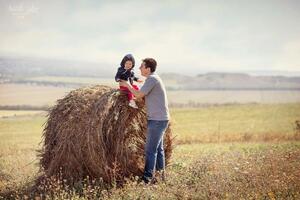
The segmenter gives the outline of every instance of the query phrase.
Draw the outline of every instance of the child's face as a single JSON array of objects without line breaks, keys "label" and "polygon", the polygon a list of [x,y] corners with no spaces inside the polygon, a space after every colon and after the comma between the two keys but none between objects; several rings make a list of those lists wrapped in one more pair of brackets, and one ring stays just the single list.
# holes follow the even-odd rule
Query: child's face
[{"label": "child's face", "polygon": [[132,61],[129,60],[125,62],[125,67],[124,67],[126,70],[131,69],[133,65]]}]

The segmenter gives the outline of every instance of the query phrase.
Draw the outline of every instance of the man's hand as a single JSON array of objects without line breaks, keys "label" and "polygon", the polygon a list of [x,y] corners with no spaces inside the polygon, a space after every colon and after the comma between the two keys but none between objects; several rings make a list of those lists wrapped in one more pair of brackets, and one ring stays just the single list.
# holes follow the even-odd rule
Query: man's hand
[{"label": "man's hand", "polygon": [[142,83],[143,83],[143,80],[139,79],[135,82]]},{"label": "man's hand", "polygon": [[129,85],[127,81],[122,80],[120,83],[121,86],[123,86],[127,87],[130,91],[132,93],[133,93],[136,98],[142,98],[146,95],[145,94],[138,90],[135,90],[130,84]]}]

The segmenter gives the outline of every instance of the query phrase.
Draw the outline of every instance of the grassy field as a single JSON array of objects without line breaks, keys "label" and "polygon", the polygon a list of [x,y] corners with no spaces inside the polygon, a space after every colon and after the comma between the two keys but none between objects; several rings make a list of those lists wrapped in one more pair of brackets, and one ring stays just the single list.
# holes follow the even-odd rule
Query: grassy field
[{"label": "grassy field", "polygon": [[238,105],[218,106],[201,108],[185,109],[175,109],[171,110],[171,116],[173,116],[174,129],[179,143],[202,142],[221,142],[244,141],[270,141],[296,139],[300,137],[295,131],[295,121],[300,119],[300,104],[251,104],[249,105]]},{"label": "grassy field", "polygon": [[[169,103],[171,107],[188,106],[192,106],[195,104],[238,104],[261,103],[291,103],[300,102],[300,95],[299,91],[263,91],[255,90],[251,91],[247,90],[245,91],[241,90],[235,91],[220,91],[216,90],[206,91],[182,91],[167,91]],[[62,98],[72,90],[76,88],[64,87],[60,87],[24,84],[0,84],[0,106],[9,105],[23,105],[38,106],[53,105],[57,99]],[[118,84],[105,79],[81,78],[55,78],[47,77],[44,79],[48,81],[57,80],[66,83],[74,81],[78,81],[75,83],[96,84],[109,85],[114,87],[118,87]],[[39,80],[38,77],[35,79]]]},{"label": "grassy field", "polygon": [[242,104],[257,103],[262,103],[264,104],[271,103],[275,104],[280,103],[294,103],[300,101],[300,91],[284,90],[279,91],[273,90],[216,90],[198,90],[193,91],[183,90],[182,91],[178,90],[179,91],[168,91],[168,98],[171,105],[174,104],[200,104],[234,104],[238,103]]},{"label": "grassy field", "polygon": [[0,118],[6,118],[14,116],[16,117],[17,116],[26,116],[30,115],[30,116],[39,114],[43,112],[44,111],[37,111],[39,110],[35,111],[21,110],[13,110],[15,111],[7,110],[0,110]]},{"label": "grassy field", "polygon": [[[176,144],[172,160],[167,172],[168,178],[167,182],[149,186],[145,186],[134,181],[130,181],[122,188],[113,187],[107,190],[97,184],[82,185],[79,190],[71,189],[57,181],[48,183],[40,186],[44,196],[50,199],[88,199],[100,198],[107,199],[231,199],[235,198],[242,199],[300,199],[300,148],[299,133],[295,129],[295,121],[300,119],[300,104],[277,104],[271,105],[251,104],[249,105],[237,105],[210,107],[193,109],[172,109],[171,113]],[[0,198],[29,198],[36,196],[29,189],[38,174],[38,162],[35,151],[40,148],[41,134],[46,119],[44,112],[0,111],[1,116],[7,116],[0,118]]]},{"label": "grassy field", "polygon": [[61,98],[67,94],[71,89],[71,88],[62,87],[46,86],[27,85],[23,84],[0,84],[0,105],[23,105],[38,106],[53,105],[58,98]]}]

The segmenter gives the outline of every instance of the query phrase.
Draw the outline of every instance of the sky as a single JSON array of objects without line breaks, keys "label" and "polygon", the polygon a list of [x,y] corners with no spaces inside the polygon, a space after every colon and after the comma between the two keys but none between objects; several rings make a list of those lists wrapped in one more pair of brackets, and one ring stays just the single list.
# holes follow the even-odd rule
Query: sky
[{"label": "sky", "polygon": [[300,1],[296,0],[234,0],[213,0],[181,1],[177,0],[145,1],[141,0],[125,1],[106,1],[96,0],[92,1],[34,0],[0,0],[0,56],[23,56],[99,62],[118,65],[125,54],[132,53],[135,57],[138,63],[145,57],[151,57],[155,58],[161,71],[189,74],[195,74],[205,71],[288,71],[292,72],[300,71]]}]

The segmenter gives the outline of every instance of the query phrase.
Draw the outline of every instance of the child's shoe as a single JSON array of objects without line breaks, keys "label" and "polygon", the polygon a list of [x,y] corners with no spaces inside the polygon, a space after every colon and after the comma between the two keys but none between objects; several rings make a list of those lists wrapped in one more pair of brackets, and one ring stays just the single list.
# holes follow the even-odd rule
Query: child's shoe
[{"label": "child's shoe", "polygon": [[138,109],[138,106],[137,106],[135,101],[134,100],[130,100],[129,102],[129,106],[134,108],[137,109]]}]

